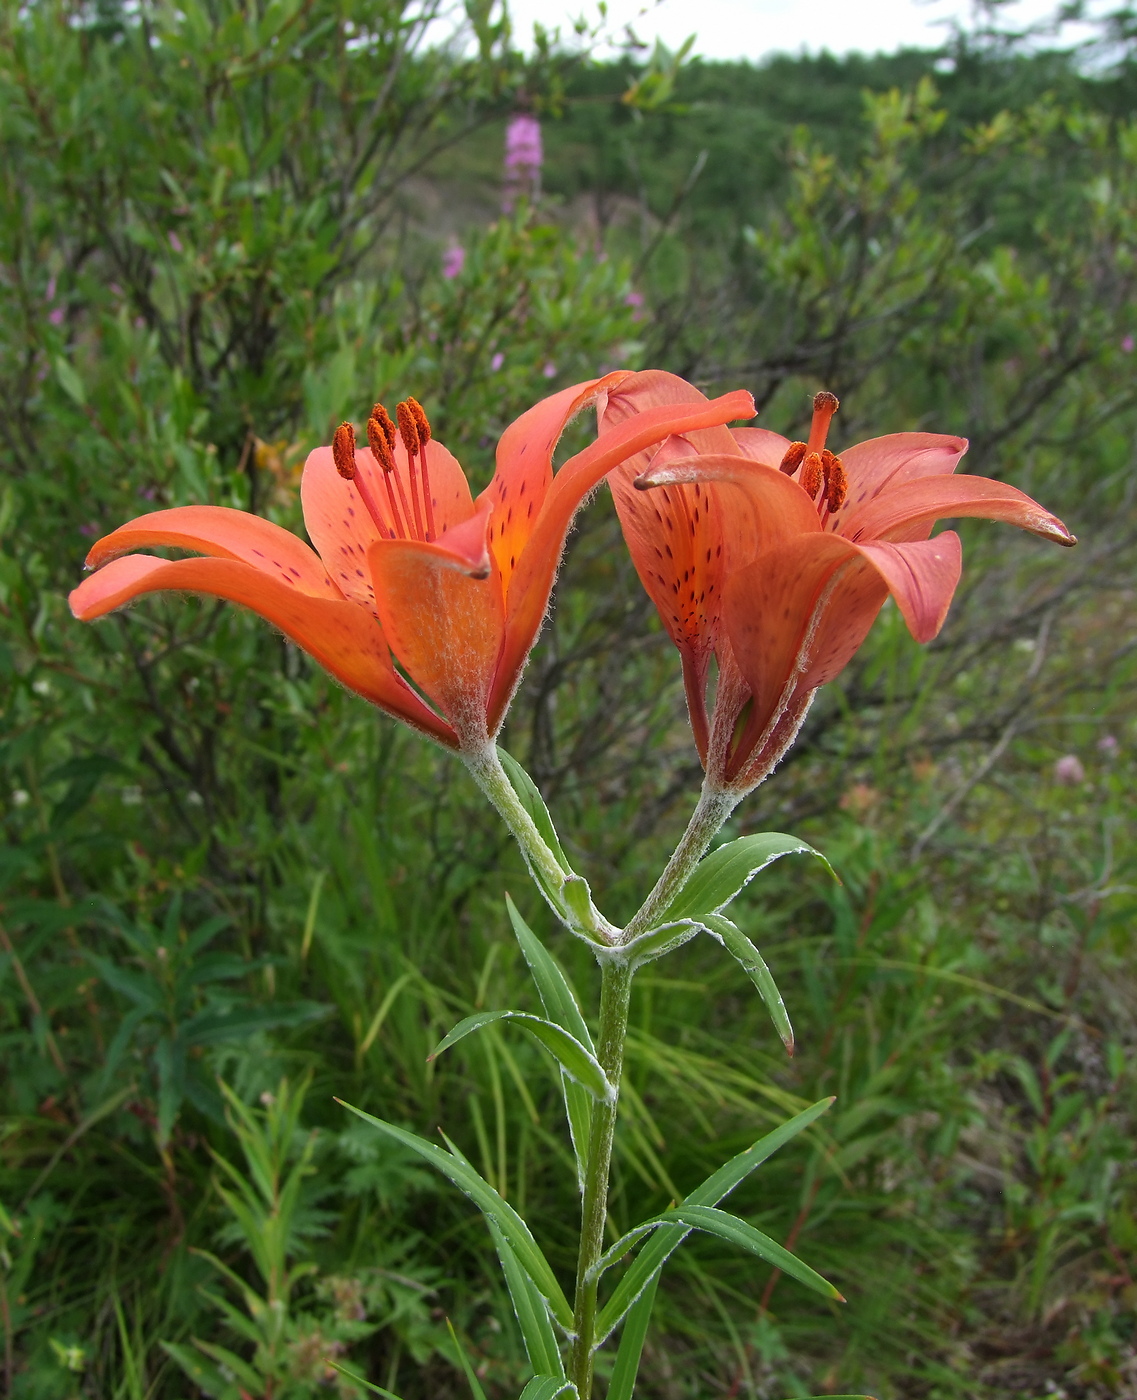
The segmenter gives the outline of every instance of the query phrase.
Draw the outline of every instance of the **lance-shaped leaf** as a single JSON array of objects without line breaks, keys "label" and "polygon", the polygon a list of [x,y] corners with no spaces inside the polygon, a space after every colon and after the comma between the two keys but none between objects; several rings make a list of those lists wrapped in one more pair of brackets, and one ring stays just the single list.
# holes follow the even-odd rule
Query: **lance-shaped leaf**
[{"label": "lance-shaped leaf", "polygon": [[554,1400],[563,1395],[576,1396],[578,1393],[575,1385],[563,1377],[536,1375],[527,1383],[520,1396],[520,1400]]},{"label": "lance-shaped leaf", "polygon": [[[568,1032],[595,1057],[595,1048],[572,987],[556,961],[522,918],[508,894],[506,904],[512,926],[535,983],[547,1017]],[[579,1188],[583,1191],[585,1167],[588,1156],[591,1125],[592,1097],[581,1085],[562,1071],[562,1087],[576,1160]]]},{"label": "lance-shaped leaf", "polygon": [[434,1058],[473,1032],[501,1021],[515,1022],[552,1053],[565,1073],[600,1100],[612,1103],[615,1093],[596,1057],[571,1034],[555,1023],[525,1012],[507,1010],[493,1012],[477,1013],[461,1021],[436,1047],[429,1058]]},{"label": "lance-shaped leaf", "polygon": [[502,1267],[530,1363],[538,1376],[564,1377],[564,1368],[545,1302],[526,1273],[519,1265],[513,1252],[499,1229],[490,1221],[490,1228]]},{"label": "lance-shaped leaf", "polygon": [[449,1318],[447,1318],[447,1327],[457,1352],[459,1362],[469,1384],[475,1400],[486,1400],[485,1394],[472,1365],[458,1338],[455,1330]]},{"label": "lance-shaped leaf", "polygon": [[367,1390],[382,1397],[386,1400],[400,1400],[400,1398],[388,1390],[371,1382],[365,1378],[356,1374],[332,1358],[326,1357],[325,1363],[355,1383],[362,1386]]},{"label": "lance-shaped leaf", "polygon": [[731,920],[722,915],[708,914],[700,921],[709,933],[724,946],[739,963],[755,985],[772,1019],[774,1026],[788,1053],[792,1056],[795,1048],[794,1033],[782,998],[769,969],[757,948]]},{"label": "lance-shaped leaf", "polygon": [[715,1235],[759,1257],[824,1296],[842,1302],[846,1301],[841,1293],[823,1277],[770,1237],[734,1215],[711,1207],[685,1205],[660,1215],[660,1221],[675,1221]]},{"label": "lance-shaped leaf", "polygon": [[728,842],[704,858],[666,911],[665,919],[700,918],[705,914],[718,913],[762,870],[784,855],[802,853],[814,855],[833,874],[832,868],[824,856],[800,839],[780,833],[757,833]]},{"label": "lance-shaped leaf", "polygon": [[628,1312],[621,1337],[607,1393],[606,1400],[632,1400],[642,1352],[661,1273],[657,1270]]},{"label": "lance-shaped leaf", "polygon": [[[835,1101],[830,1097],[817,1102],[759,1140],[725,1164],[685,1197],[682,1206],[715,1206],[771,1155],[818,1119]],[[603,1342],[637,1300],[666,1261],[687,1236],[691,1227],[677,1223],[662,1226],[655,1230],[615,1289],[599,1316],[596,1329],[597,1345]],[[610,1253],[618,1249],[618,1241]]]},{"label": "lance-shaped leaf", "polygon": [[548,1304],[557,1322],[568,1330],[572,1328],[573,1314],[562,1289],[524,1220],[500,1195],[459,1153],[446,1151],[414,1134],[336,1099],[347,1109],[388,1136],[408,1147],[443,1173],[470,1198],[488,1220],[500,1230],[517,1260]]},{"label": "lance-shaped leaf", "polygon": [[499,745],[497,753],[511,785],[558,863],[567,876],[573,873],[558,837],[550,814],[536,785],[521,764]]},{"label": "lance-shaped leaf", "polygon": [[622,962],[626,962],[636,969],[677,949],[696,936],[702,927],[702,920],[681,919],[656,927],[622,945],[613,951]]}]

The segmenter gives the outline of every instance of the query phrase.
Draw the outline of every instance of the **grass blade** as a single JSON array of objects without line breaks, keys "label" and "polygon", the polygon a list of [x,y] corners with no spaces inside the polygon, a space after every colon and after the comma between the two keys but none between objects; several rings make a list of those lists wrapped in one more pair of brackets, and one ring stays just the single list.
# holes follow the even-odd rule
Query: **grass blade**
[{"label": "grass blade", "polygon": [[658,1269],[628,1312],[617,1352],[606,1400],[632,1400],[643,1348],[660,1278]]},{"label": "grass blade", "polygon": [[357,1384],[361,1385],[369,1391],[382,1397],[386,1400],[400,1400],[400,1398],[389,1391],[352,1372],[346,1367],[328,1357],[325,1363],[338,1372]]}]

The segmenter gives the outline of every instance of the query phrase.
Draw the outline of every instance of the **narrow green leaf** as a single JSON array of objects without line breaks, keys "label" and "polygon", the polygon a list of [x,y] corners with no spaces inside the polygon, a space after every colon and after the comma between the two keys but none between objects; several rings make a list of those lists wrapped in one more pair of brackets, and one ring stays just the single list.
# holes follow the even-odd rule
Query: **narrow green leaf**
[{"label": "narrow green leaf", "polygon": [[846,1301],[841,1293],[819,1274],[770,1237],[734,1215],[711,1207],[685,1205],[662,1214],[660,1220],[673,1220],[715,1235],[756,1255],[823,1296],[842,1302]]},{"label": "narrow green leaf", "polygon": [[695,937],[703,926],[701,921],[683,919],[667,923],[650,930],[620,947],[619,955],[628,960],[634,968],[638,968],[673,951]]},{"label": "narrow green leaf", "polygon": [[578,1000],[567,978],[552,956],[522,918],[511,897],[506,894],[506,906],[517,939],[536,984],[547,1017],[567,1031],[594,1055],[595,1051],[589,1031],[580,1010]]},{"label": "narrow green leaf", "polygon": [[[564,1029],[595,1056],[595,1048],[571,984],[553,957],[528,926],[507,893],[506,898],[507,910],[517,939],[535,982],[547,1017]],[[588,1091],[562,1071],[562,1088],[577,1167],[578,1184],[582,1190],[589,1150],[592,1110],[592,1098]]]},{"label": "narrow green leaf", "polygon": [[[731,1159],[685,1197],[682,1206],[714,1206],[732,1191],[758,1166],[822,1115],[834,1101],[832,1097],[817,1102],[753,1144],[750,1148]],[[673,1252],[686,1238],[689,1228],[677,1223],[656,1229],[616,1288],[598,1318],[596,1335],[600,1343],[608,1336]]]},{"label": "narrow green leaf", "polygon": [[725,844],[704,858],[663,916],[670,921],[686,918],[698,919],[707,914],[720,912],[761,870],[784,855],[799,853],[811,854],[820,860],[832,874],[832,868],[826,858],[802,840],[780,833],[756,833]]},{"label": "narrow green leaf", "polygon": [[162,1341],[160,1346],[177,1364],[191,1381],[206,1395],[215,1400],[219,1400],[227,1394],[235,1394],[235,1387],[232,1382],[225,1380],[218,1368],[207,1361],[188,1347],[179,1344]]},{"label": "narrow green leaf", "polygon": [[657,1270],[628,1312],[616,1356],[606,1400],[632,1400],[643,1348],[654,1304],[661,1272]]},{"label": "narrow green leaf", "polygon": [[437,1045],[429,1058],[433,1059],[469,1034],[500,1021],[514,1021],[552,1053],[565,1073],[602,1101],[611,1102],[616,1094],[595,1056],[561,1026],[529,1013],[508,1010],[504,1011],[478,1013],[464,1019]]},{"label": "narrow green leaf", "polygon": [[775,1028],[788,1053],[792,1056],[795,1048],[794,1033],[782,998],[768,967],[755,945],[731,920],[721,915],[709,914],[703,916],[702,922],[712,936],[716,938],[739,963],[755,985],[770,1015]]},{"label": "narrow green leaf", "polygon": [[63,356],[59,355],[54,358],[54,366],[59,383],[67,395],[80,407],[84,406],[86,402],[86,391],[82,380],[72,364]]},{"label": "narrow green leaf", "polygon": [[527,1383],[520,1396],[520,1400],[553,1400],[562,1395],[577,1396],[576,1385],[562,1377],[536,1375]]},{"label": "narrow green leaf", "polygon": [[409,1148],[436,1167],[467,1195],[489,1220],[499,1228],[512,1249],[519,1263],[548,1303],[556,1320],[567,1329],[571,1329],[573,1318],[572,1310],[547,1261],[522,1218],[476,1171],[464,1158],[444,1150],[412,1133],[378,1118],[337,1099],[339,1103],[358,1117]]},{"label": "narrow green leaf", "polygon": [[194,1346],[219,1365],[223,1370],[228,1370],[243,1387],[254,1393],[263,1388],[264,1379],[257,1371],[228,1348],[196,1338],[192,1338]]},{"label": "narrow green leaf", "polygon": [[384,1388],[377,1385],[354,1373],[344,1366],[329,1357],[324,1357],[325,1362],[338,1372],[357,1384],[364,1386],[367,1390],[382,1397],[386,1400],[400,1400],[400,1398]]},{"label": "narrow green leaf", "polygon": [[497,752],[510,783],[528,813],[541,836],[566,874],[571,874],[572,870],[557,835],[552,819],[539,790],[528,773],[515,758],[499,746]]},{"label": "narrow green leaf", "polygon": [[447,1327],[457,1352],[459,1362],[469,1384],[475,1400],[486,1400],[486,1396],[467,1355],[458,1338],[455,1330],[449,1318],[447,1318]]},{"label": "narrow green leaf", "polygon": [[520,1267],[512,1250],[499,1229],[491,1222],[490,1227],[529,1359],[535,1373],[539,1375],[564,1377],[564,1368],[545,1302],[524,1270]]}]

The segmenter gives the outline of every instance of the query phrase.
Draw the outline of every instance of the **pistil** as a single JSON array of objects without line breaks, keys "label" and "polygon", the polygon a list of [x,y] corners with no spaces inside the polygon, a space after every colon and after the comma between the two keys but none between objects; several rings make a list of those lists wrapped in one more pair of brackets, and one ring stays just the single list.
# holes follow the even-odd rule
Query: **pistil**
[{"label": "pistil", "polygon": [[842,461],[825,446],[830,423],[839,406],[838,398],[827,390],[814,396],[812,421],[808,442],[790,442],[780,464],[780,472],[791,476],[797,473],[798,483],[816,505],[823,525],[831,514],[839,509],[847,496],[847,476]]}]

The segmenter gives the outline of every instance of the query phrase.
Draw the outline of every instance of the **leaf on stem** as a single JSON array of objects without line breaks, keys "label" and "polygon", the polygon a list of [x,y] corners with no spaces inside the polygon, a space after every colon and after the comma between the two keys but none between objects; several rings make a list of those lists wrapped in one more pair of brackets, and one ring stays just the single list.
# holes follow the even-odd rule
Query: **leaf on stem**
[{"label": "leaf on stem", "polygon": [[[595,1057],[595,1047],[571,984],[553,957],[528,926],[507,893],[506,898],[507,910],[520,947],[531,972],[547,1017],[569,1033]],[[576,1162],[579,1188],[583,1191],[585,1169],[588,1156],[591,1127],[592,1099],[589,1092],[562,1070],[562,1087]]]},{"label": "leaf on stem", "polygon": [[512,1250],[499,1229],[491,1221],[489,1227],[497,1250],[530,1363],[538,1376],[564,1378],[564,1368],[545,1302],[526,1273],[518,1263]]},{"label": "leaf on stem", "polygon": [[734,957],[754,983],[770,1015],[775,1028],[788,1053],[792,1056],[795,1048],[794,1034],[784,1002],[767,965],[755,945],[731,920],[722,915],[708,914],[701,921],[704,927]]},{"label": "leaf on stem", "polygon": [[[682,1206],[714,1206],[732,1191],[758,1166],[822,1115],[835,1101],[830,1097],[817,1102],[759,1140],[722,1166],[684,1199]],[[611,1333],[689,1232],[690,1227],[677,1224],[660,1226],[656,1229],[614,1291],[597,1320],[596,1334],[598,1346]]]},{"label": "leaf on stem", "polygon": [[409,1148],[441,1171],[470,1198],[488,1220],[501,1231],[518,1261],[549,1306],[553,1316],[566,1330],[572,1330],[573,1312],[552,1270],[523,1219],[473,1167],[461,1154],[443,1149],[406,1130],[389,1123],[338,1099],[339,1103],[358,1117]]},{"label": "leaf on stem", "polygon": [[780,833],[755,833],[727,843],[704,858],[666,911],[664,917],[672,921],[685,918],[701,919],[704,915],[721,912],[760,871],[784,855],[802,853],[813,855],[837,878],[826,858],[803,840]]},{"label": "leaf on stem", "polygon": [[521,764],[499,745],[497,752],[502,765],[512,787],[534,823],[539,833],[567,876],[573,873],[558,837],[550,814],[536,785]]},{"label": "leaf on stem", "polygon": [[686,1205],[664,1213],[659,1217],[661,1221],[676,1221],[717,1236],[756,1255],[823,1296],[842,1302],[846,1301],[842,1294],[823,1277],[770,1237],[732,1214],[711,1207]]},{"label": "leaf on stem", "polygon": [[527,1383],[520,1396],[520,1400],[553,1400],[562,1395],[576,1396],[578,1393],[575,1385],[563,1377],[536,1375]]},{"label": "leaf on stem", "polygon": [[606,1400],[632,1400],[640,1362],[660,1277],[658,1269],[627,1313],[607,1393]]},{"label": "leaf on stem", "polygon": [[615,1091],[595,1056],[571,1034],[555,1023],[525,1012],[508,1010],[478,1013],[464,1019],[441,1041],[428,1058],[433,1059],[468,1035],[487,1026],[503,1020],[515,1022],[553,1054],[562,1070],[599,1100],[611,1103],[615,1097]]}]

